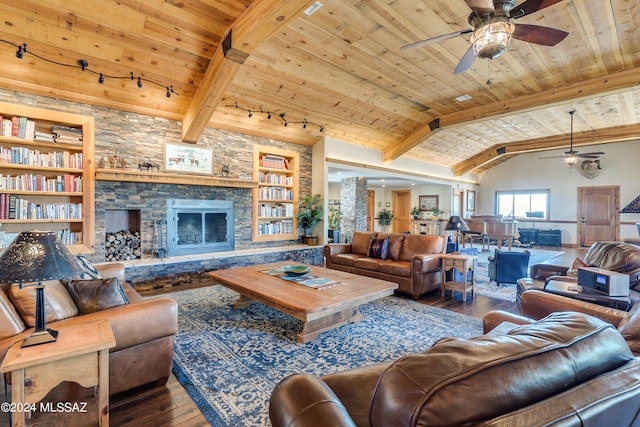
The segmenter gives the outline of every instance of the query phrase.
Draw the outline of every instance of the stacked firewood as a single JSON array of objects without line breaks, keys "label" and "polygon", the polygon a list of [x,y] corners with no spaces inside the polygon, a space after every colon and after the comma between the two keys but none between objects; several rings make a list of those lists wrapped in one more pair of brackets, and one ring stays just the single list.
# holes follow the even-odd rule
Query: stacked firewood
[{"label": "stacked firewood", "polygon": [[141,240],[140,233],[139,231],[131,232],[127,230],[122,230],[120,231],[106,234],[105,247],[106,256],[105,257],[106,261],[120,261],[141,258],[142,252],[140,248]]}]

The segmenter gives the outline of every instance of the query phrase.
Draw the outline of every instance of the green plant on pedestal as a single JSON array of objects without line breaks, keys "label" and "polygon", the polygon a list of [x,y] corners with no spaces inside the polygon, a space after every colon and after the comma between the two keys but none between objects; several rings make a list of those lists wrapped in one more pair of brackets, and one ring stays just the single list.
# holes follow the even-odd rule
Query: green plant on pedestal
[{"label": "green plant on pedestal", "polygon": [[383,226],[385,231],[386,231],[386,227],[391,224],[391,221],[393,217],[393,214],[391,210],[385,208],[378,213],[378,220],[379,224]]},{"label": "green plant on pedestal", "polygon": [[322,196],[319,194],[314,194],[306,197],[299,202],[296,217],[299,227],[303,229],[305,240],[309,243],[318,237],[312,235],[315,226],[322,220],[323,214],[323,205]]}]

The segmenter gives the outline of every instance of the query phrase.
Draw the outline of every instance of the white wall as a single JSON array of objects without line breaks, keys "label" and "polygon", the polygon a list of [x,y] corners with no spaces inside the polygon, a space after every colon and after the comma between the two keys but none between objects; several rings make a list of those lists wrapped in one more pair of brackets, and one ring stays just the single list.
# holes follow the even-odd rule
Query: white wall
[{"label": "white wall", "polygon": [[[545,228],[562,229],[562,244],[577,244],[577,195],[579,187],[620,186],[620,210],[640,195],[640,141],[579,147],[580,152],[601,151],[607,153],[599,158],[602,168],[598,177],[591,179],[582,176],[578,170],[570,170],[562,163],[562,159],[538,159],[547,156],[562,155],[563,150],[558,150],[519,155],[490,169],[479,176],[480,187],[476,197],[477,213],[494,213],[495,192],[502,190],[527,190],[550,189],[550,223],[537,224],[535,228]],[[620,238],[639,237],[635,224],[620,224]],[[640,222],[640,214],[620,214],[620,222]],[[553,223],[553,221],[568,221],[572,223]],[[530,222],[523,225],[530,228]]]}]

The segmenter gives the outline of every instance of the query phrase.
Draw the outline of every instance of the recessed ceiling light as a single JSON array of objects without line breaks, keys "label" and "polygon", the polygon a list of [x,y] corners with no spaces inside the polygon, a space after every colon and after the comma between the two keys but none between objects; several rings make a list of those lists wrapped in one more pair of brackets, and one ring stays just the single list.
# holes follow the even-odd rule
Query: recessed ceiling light
[{"label": "recessed ceiling light", "polygon": [[466,94],[464,95],[459,96],[453,99],[460,102],[466,101],[472,99],[472,97],[470,95]]},{"label": "recessed ceiling light", "polygon": [[320,8],[324,5],[323,4],[317,1],[316,1],[304,11],[304,15],[305,14],[308,16],[312,15],[314,13]]}]

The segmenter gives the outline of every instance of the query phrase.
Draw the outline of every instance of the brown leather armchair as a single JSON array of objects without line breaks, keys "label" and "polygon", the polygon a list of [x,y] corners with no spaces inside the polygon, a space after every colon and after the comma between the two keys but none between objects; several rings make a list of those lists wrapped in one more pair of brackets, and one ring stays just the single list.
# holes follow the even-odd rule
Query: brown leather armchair
[{"label": "brown leather armchair", "polygon": [[[633,303],[640,299],[640,294],[636,288],[640,286],[640,246],[622,242],[612,242],[603,241],[593,243],[582,261],[587,265],[630,275],[631,298]],[[561,280],[578,282],[575,277],[568,277],[570,267],[550,264],[533,264],[530,269],[530,276],[518,279],[517,286],[516,302],[519,307],[521,303],[521,295],[525,292],[533,289],[542,290],[549,279],[559,279],[555,276],[563,276]]]},{"label": "brown leather armchair", "polygon": [[[55,329],[68,325],[80,324],[92,321],[109,320],[116,340],[116,347],[110,349],[109,360],[109,390],[111,395],[149,383],[165,384],[171,373],[174,341],[177,330],[177,305],[175,300],[166,297],[144,300],[125,280],[124,264],[112,263],[95,267],[103,278],[115,277],[119,279],[130,303],[87,314],[82,314],[47,323],[47,327]],[[10,346],[28,336],[34,330],[25,326],[8,295],[10,286],[3,283],[0,288],[0,361]]]},{"label": "brown leather armchair", "polygon": [[607,322],[578,313],[556,313],[540,321],[511,330],[507,335],[485,335],[467,340],[451,338],[440,340],[426,352],[407,356],[392,362],[363,367],[321,377],[304,374],[295,374],[282,380],[272,392],[269,412],[273,427],[366,426],[376,427],[473,425],[509,427],[558,424],[565,426],[638,425],[640,398],[640,360],[634,358],[621,334]]}]

